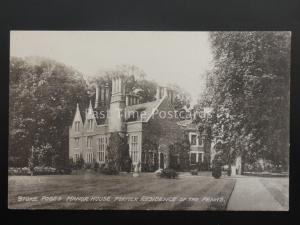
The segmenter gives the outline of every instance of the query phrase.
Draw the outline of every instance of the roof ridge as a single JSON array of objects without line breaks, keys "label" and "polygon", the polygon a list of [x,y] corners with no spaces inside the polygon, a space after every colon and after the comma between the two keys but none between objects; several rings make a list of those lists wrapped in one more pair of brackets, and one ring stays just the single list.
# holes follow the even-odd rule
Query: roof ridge
[{"label": "roof ridge", "polygon": [[146,122],[150,122],[149,121],[153,114],[158,108],[167,97],[168,96],[163,96],[165,97],[161,98],[159,102],[158,103],[158,104],[155,108],[155,110],[152,110],[151,114],[149,116],[146,121]]}]

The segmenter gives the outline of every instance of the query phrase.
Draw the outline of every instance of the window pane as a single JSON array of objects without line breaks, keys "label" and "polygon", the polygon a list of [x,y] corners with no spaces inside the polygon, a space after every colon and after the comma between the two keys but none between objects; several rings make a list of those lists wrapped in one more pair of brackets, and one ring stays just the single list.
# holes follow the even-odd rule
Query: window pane
[{"label": "window pane", "polygon": [[191,145],[196,145],[196,140],[197,136],[195,135],[191,135]]},{"label": "window pane", "polygon": [[191,164],[196,164],[196,153],[191,153],[190,158]]}]

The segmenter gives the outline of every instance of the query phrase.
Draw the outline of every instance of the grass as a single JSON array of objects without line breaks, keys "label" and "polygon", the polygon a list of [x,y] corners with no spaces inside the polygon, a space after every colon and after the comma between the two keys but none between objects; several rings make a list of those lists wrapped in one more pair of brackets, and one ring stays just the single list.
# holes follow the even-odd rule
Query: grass
[{"label": "grass", "polygon": [[[235,183],[235,179],[225,178],[215,179],[210,176],[181,176],[177,179],[165,179],[159,178],[152,174],[143,173],[138,177],[134,177],[130,174],[124,174],[111,176],[89,173],[84,174],[74,175],[38,176],[9,176],[8,199],[9,208],[16,209],[98,209],[153,210],[225,210]],[[66,201],[68,196],[87,197],[88,200],[83,202],[78,201],[72,202]],[[110,196],[110,201],[91,201],[91,196],[104,197]],[[43,196],[61,197],[61,201],[49,201],[41,200]],[[37,201],[18,201],[19,196],[28,197],[37,197]],[[140,201],[143,196],[152,197],[161,197],[161,199],[152,199],[152,201]],[[172,197],[176,197],[174,201],[169,201]]]}]

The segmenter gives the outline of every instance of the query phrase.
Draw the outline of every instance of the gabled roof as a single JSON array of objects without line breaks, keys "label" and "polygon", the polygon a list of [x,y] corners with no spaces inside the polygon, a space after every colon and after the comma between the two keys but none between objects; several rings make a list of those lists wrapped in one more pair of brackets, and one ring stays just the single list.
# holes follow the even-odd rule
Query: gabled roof
[{"label": "gabled roof", "polygon": [[80,112],[79,105],[78,103],[77,103],[75,115],[73,121],[79,121],[83,123],[82,117]]},{"label": "gabled roof", "polygon": [[129,120],[131,115],[135,112],[140,114],[143,113],[141,117],[140,115],[135,121],[148,122],[151,117],[164,100],[167,97],[163,97],[165,98],[160,99],[150,102],[139,104],[128,106],[126,106],[125,111],[125,120],[127,121]]}]

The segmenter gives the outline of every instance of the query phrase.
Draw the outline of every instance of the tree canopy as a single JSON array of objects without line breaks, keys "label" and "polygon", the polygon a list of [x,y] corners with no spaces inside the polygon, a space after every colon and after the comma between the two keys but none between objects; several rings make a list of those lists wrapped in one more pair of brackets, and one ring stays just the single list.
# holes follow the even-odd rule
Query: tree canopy
[{"label": "tree canopy", "polygon": [[[37,154],[46,155],[50,152],[54,155],[56,154],[66,159],[68,148],[68,133],[74,114],[77,101],[82,105],[87,105],[88,98],[87,93],[87,85],[81,74],[75,70],[53,60],[42,58],[28,58],[24,59],[12,57],[10,64],[10,78],[9,125],[10,129],[9,136],[9,156],[19,158],[19,164],[26,165],[32,149],[36,149]],[[50,159],[44,164],[50,164]]]},{"label": "tree canopy", "polygon": [[207,106],[211,106],[214,110],[215,118],[213,129],[214,136],[219,138],[226,142],[231,150],[232,154],[241,154],[246,161],[251,161],[261,158],[271,160],[276,165],[286,166],[288,164],[289,148],[289,118],[290,52],[290,40],[291,36],[289,32],[212,32],[210,35],[210,40],[213,53],[214,66],[212,70],[208,72],[206,89],[202,100]]}]

